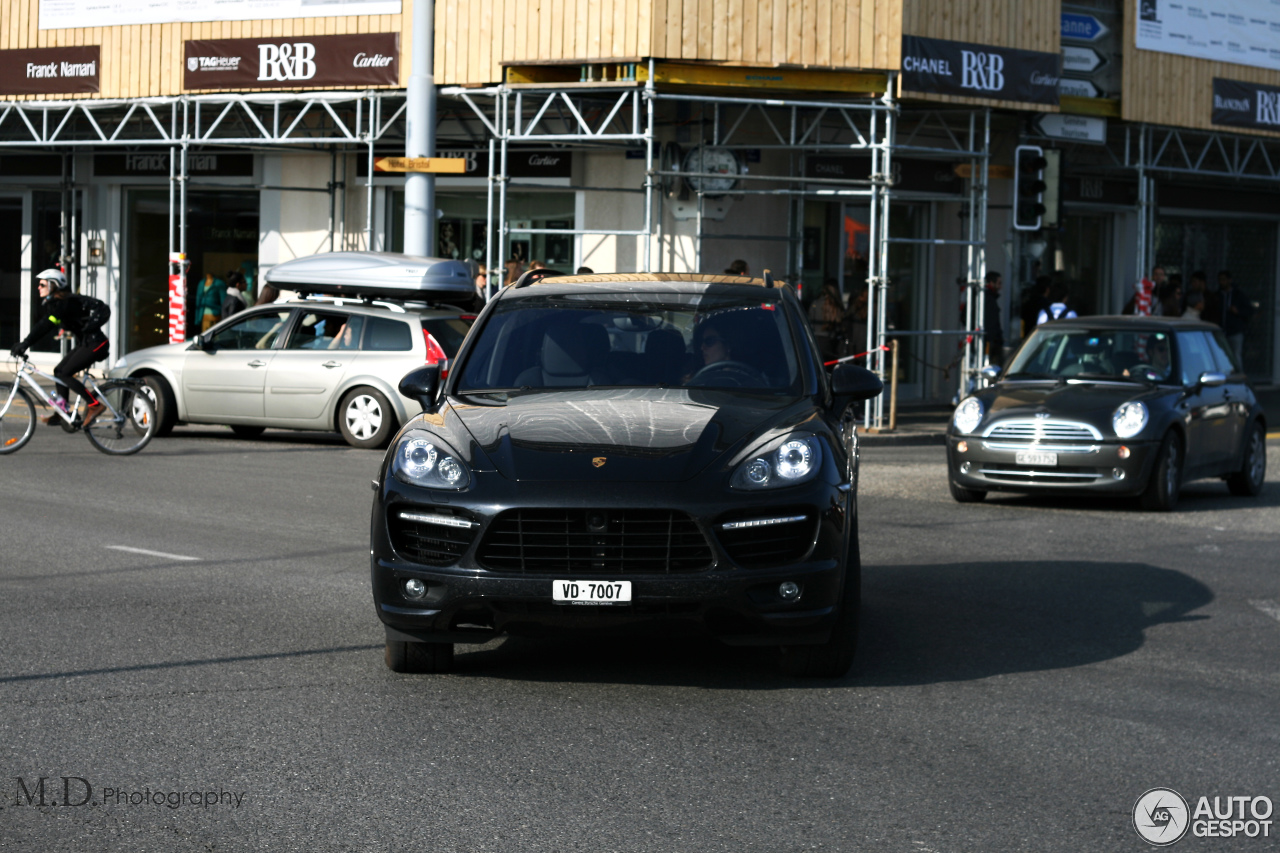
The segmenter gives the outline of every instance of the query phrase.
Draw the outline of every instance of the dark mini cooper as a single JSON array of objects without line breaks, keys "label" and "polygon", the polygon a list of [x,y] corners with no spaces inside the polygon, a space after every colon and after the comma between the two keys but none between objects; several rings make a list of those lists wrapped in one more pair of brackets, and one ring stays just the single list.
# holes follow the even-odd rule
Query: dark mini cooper
[{"label": "dark mini cooper", "polygon": [[877,376],[850,364],[826,376],[795,293],[768,280],[685,274],[619,274],[549,278],[508,288],[488,304],[442,380],[436,367],[419,368],[403,379],[400,391],[420,401],[425,412],[402,427],[385,456],[372,512],[371,555],[374,602],[386,629],[386,663],[395,672],[447,671],[455,643],[483,643],[504,633],[536,636],[557,633],[706,632],[730,644],[781,645],[785,669],[800,674],[835,677],[847,672],[854,654],[861,593],[856,513],[857,445],[853,421],[840,416],[852,401],[870,399],[883,388]]},{"label": "dark mini cooper", "polygon": [[1043,324],[1033,332],[1003,373],[989,368],[984,372],[996,383],[959,402],[948,430],[947,449],[951,493],[958,502],[981,501],[989,491],[1081,491],[1140,496],[1146,509],[1173,510],[1183,482],[1213,476],[1224,479],[1233,494],[1252,496],[1261,492],[1266,473],[1265,417],[1219,327],[1192,320],[1134,317],[1088,317]]}]

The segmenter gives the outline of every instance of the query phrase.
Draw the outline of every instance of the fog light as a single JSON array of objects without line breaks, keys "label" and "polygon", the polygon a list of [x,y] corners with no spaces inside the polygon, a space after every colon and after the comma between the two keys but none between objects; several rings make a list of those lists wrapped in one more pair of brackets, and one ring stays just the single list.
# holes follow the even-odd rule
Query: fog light
[{"label": "fog light", "polygon": [[971,463],[967,461],[960,464],[960,472],[964,474],[969,474],[971,467]]},{"label": "fog light", "polygon": [[1131,453],[1130,449],[1126,446],[1120,446],[1118,449],[1117,454],[1120,459],[1127,459],[1130,457]]},{"label": "fog light", "polygon": [[413,578],[405,581],[403,585],[404,593],[408,598],[415,599],[419,599],[425,594],[426,588],[425,583],[419,579]]},{"label": "fog light", "polygon": [[790,602],[798,599],[801,591],[800,586],[794,582],[788,581],[780,584],[778,591],[779,596],[784,600]]},{"label": "fog light", "polygon": [[968,449],[967,441],[959,441],[956,446],[957,452],[962,453],[966,453]]},{"label": "fog light", "polygon": [[1125,472],[1123,469],[1116,467],[1118,468],[1113,468],[1112,473],[1113,478],[1118,481],[1125,479]]}]

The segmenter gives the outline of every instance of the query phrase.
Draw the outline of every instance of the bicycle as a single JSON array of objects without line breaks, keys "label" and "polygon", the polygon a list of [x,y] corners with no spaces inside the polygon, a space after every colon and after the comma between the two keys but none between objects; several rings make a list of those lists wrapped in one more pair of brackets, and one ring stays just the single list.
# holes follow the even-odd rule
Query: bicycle
[{"label": "bicycle", "polygon": [[97,380],[86,370],[81,381],[107,408],[87,427],[83,426],[82,401],[78,394],[63,410],[34,378],[38,376],[54,382],[55,387],[60,384],[56,378],[36,368],[24,354],[14,374],[14,382],[0,382],[0,454],[13,453],[25,446],[35,432],[37,399],[61,418],[64,431],[73,432],[83,429],[90,443],[98,450],[109,455],[131,455],[143,449],[155,434],[157,422],[154,405],[139,380],[127,379]]}]

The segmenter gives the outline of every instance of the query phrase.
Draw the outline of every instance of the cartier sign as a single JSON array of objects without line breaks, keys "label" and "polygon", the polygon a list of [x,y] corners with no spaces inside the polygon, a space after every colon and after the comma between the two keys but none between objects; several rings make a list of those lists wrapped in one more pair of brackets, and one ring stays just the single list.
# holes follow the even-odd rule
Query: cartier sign
[{"label": "cartier sign", "polygon": [[0,95],[98,93],[101,69],[100,47],[95,45],[28,49],[0,50]]},{"label": "cartier sign", "polygon": [[300,36],[253,39],[193,40],[185,41],[184,88],[189,89],[261,89],[342,86],[399,85],[399,35],[393,33],[324,36]]}]

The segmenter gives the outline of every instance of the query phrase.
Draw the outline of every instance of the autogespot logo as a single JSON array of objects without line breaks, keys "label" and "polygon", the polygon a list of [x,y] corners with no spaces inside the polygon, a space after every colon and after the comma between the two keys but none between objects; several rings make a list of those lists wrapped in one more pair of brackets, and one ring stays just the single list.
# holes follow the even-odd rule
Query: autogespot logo
[{"label": "autogespot logo", "polygon": [[1186,834],[1189,826],[1188,806],[1185,799],[1177,792],[1168,788],[1153,788],[1144,793],[1134,805],[1132,819],[1135,830],[1147,842],[1156,846],[1166,846],[1174,844]]}]

